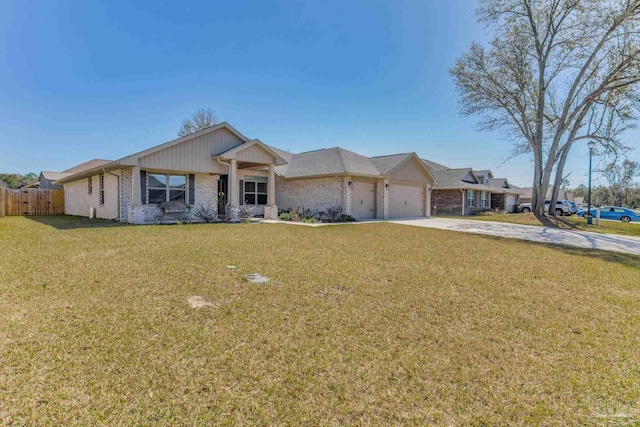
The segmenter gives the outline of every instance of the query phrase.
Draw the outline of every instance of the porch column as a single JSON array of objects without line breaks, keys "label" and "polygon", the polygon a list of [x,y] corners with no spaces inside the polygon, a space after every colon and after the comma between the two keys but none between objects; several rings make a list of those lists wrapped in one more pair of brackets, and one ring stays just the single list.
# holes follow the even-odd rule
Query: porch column
[{"label": "porch column", "polygon": [[268,186],[267,193],[267,206],[276,206],[275,197],[275,165],[270,163],[269,168]]},{"label": "porch column", "polygon": [[228,200],[229,200],[228,219],[232,221],[238,220],[239,216],[239,192],[237,174],[237,160],[234,159],[230,160],[230,165],[228,177],[228,191],[229,195]]},{"label": "porch column", "polygon": [[425,188],[425,205],[426,203],[425,210],[425,215],[427,218],[431,217],[431,190],[432,192],[431,184],[427,184]]},{"label": "porch column", "polygon": [[352,205],[351,201],[352,195],[352,182],[350,176],[344,176],[343,179],[343,213],[346,215],[352,215]]},{"label": "porch column", "polygon": [[140,170],[140,166],[136,166],[132,168],[132,194],[131,205],[135,206],[139,206],[142,204],[141,199],[141,191]]},{"label": "porch column", "polygon": [[264,218],[273,220],[278,219],[278,207],[276,206],[275,193],[275,164],[269,164],[269,171],[267,191],[267,204],[264,209]]},{"label": "porch column", "polygon": [[461,213],[464,217],[465,213],[465,206],[466,194],[466,190],[462,189],[461,188],[462,200],[462,213]]}]

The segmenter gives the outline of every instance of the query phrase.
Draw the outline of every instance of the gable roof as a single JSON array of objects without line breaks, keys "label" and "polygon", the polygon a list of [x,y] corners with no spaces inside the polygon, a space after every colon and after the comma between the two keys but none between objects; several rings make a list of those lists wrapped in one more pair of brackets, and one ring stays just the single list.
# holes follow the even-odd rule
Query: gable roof
[{"label": "gable roof", "polygon": [[222,122],[199,131],[170,141],[133,154],[117,160],[113,163],[133,165],[132,161],[137,161],[138,158],[143,157],[185,142],[198,137],[218,130],[224,128],[228,130],[244,142],[250,141],[251,140],[242,134],[226,122]]},{"label": "gable roof", "polygon": [[432,171],[445,170],[452,169],[448,167],[430,160],[425,159],[421,159],[424,164]]},{"label": "gable roof", "polygon": [[492,170],[475,170],[474,172],[476,176],[488,176],[490,179],[493,178],[493,173],[490,171]]},{"label": "gable roof", "polygon": [[[461,168],[459,169],[450,169],[433,171],[436,180],[436,184],[432,187],[436,190],[453,189],[465,189],[481,191],[502,192],[501,190],[479,183],[476,176],[471,168]],[[471,181],[466,181],[465,178],[470,175],[473,178],[475,182]]]},{"label": "gable roof", "polygon": [[69,173],[69,174],[81,172],[85,170],[91,169],[95,167],[101,166],[111,162],[110,160],[100,159],[93,159],[68,169],[61,171],[64,173]]},{"label": "gable roof", "polygon": [[231,159],[235,159],[237,154],[242,151],[250,147],[255,146],[259,147],[271,155],[276,158],[276,165],[283,165],[287,163],[287,160],[281,156],[277,151],[273,150],[273,148],[263,143],[259,139],[255,139],[239,145],[231,149],[224,152],[217,154],[211,156],[214,158]]},{"label": "gable roof", "polygon": [[73,175],[73,173],[58,172],[46,171],[42,171],[41,173],[41,177],[47,180],[52,181],[53,181],[64,178],[68,176]]},{"label": "gable roof", "polygon": [[218,130],[223,128],[229,131],[244,142],[248,142],[250,140],[225,121],[202,130],[167,142],[136,153],[124,157],[117,160],[101,164],[97,163],[88,168],[81,171],[75,172],[71,175],[58,179],[59,183],[65,183],[107,170],[113,170],[123,166],[133,166],[137,165],[138,158],[149,155],[174,146],[198,137]]},{"label": "gable roof", "polygon": [[419,157],[414,153],[406,153],[374,157],[370,158],[339,147],[317,150],[295,154],[285,152],[271,147],[289,162],[288,164],[277,166],[276,171],[279,175],[288,178],[305,178],[344,175],[381,178],[387,176],[394,170],[410,159],[415,158],[423,168],[425,173],[430,179],[435,181],[433,175],[420,161]]},{"label": "gable roof", "polygon": [[289,160],[288,165],[280,166],[276,167],[276,171],[282,176],[289,178],[296,178],[316,176],[343,175],[350,174],[354,175],[375,176],[381,175],[378,170],[369,158],[339,147],[334,148],[324,149],[289,155]]}]

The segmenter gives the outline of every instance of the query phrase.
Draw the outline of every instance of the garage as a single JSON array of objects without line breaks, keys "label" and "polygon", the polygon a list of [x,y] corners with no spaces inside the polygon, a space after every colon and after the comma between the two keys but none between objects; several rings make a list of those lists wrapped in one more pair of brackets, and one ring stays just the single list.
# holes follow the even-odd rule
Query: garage
[{"label": "garage", "polygon": [[353,181],[352,186],[351,202],[352,210],[352,216],[357,219],[375,219],[375,184],[373,183]]},{"label": "garage", "polygon": [[505,197],[505,210],[510,213],[512,213],[516,212],[517,200],[517,195],[511,194],[506,194]]},{"label": "garage", "polygon": [[400,218],[423,217],[425,216],[424,207],[424,188],[422,187],[395,184],[391,184],[389,191],[389,216],[392,218]]}]

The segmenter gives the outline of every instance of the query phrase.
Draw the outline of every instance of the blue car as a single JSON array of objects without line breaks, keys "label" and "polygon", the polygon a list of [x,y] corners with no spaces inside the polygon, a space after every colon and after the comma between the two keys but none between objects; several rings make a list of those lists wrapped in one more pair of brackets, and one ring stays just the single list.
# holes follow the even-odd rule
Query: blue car
[{"label": "blue car", "polygon": [[[623,222],[640,221],[640,214],[635,211],[626,208],[611,206],[604,206],[600,208],[600,218],[610,220],[619,220]],[[587,217],[587,209],[581,209],[577,214],[578,216]],[[596,208],[591,208],[591,216],[594,217],[596,216]]]}]

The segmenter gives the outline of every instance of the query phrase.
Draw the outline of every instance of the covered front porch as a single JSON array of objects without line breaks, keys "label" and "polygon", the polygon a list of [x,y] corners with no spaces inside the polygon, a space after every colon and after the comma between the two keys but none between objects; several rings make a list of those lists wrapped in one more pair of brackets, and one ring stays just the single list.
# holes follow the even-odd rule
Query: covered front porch
[{"label": "covered front porch", "polygon": [[220,219],[235,222],[246,216],[263,216],[269,219],[277,219],[278,211],[275,200],[275,166],[284,162],[275,152],[258,140],[253,140],[221,153],[211,156],[210,161],[215,168],[215,172],[205,173],[158,167],[155,163],[132,166],[121,175],[121,220],[137,224],[184,221],[197,221],[202,220],[197,213],[203,210],[211,211]]}]

